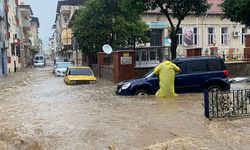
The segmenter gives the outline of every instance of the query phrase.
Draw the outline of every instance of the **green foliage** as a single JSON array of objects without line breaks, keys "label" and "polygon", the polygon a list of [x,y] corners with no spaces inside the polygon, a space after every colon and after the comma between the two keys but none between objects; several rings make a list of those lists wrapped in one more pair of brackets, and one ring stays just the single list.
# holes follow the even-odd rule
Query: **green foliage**
[{"label": "green foliage", "polygon": [[110,44],[114,50],[122,48],[129,48],[133,47],[135,42],[139,42],[140,43],[144,42],[148,40],[145,34],[144,34],[147,29],[148,31],[148,26],[144,23],[140,17],[140,13],[138,13],[136,9],[132,10],[128,9],[126,0],[88,0],[85,4],[79,11],[75,19],[73,27],[73,33],[76,38],[81,50],[85,53],[95,53],[102,50],[102,45],[106,44]]},{"label": "green foliage", "polygon": [[224,2],[220,5],[222,9],[225,14],[224,15],[225,18],[229,19],[234,22],[238,22],[244,24],[249,27],[250,27],[250,1],[248,0],[224,0]]}]

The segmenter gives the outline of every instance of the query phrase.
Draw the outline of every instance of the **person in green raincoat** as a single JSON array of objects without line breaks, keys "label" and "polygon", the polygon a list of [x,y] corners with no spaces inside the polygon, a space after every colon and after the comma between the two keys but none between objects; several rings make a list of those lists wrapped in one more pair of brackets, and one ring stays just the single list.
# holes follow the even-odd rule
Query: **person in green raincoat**
[{"label": "person in green raincoat", "polygon": [[157,75],[159,75],[159,83],[160,89],[157,91],[156,96],[156,97],[163,98],[174,97],[178,96],[175,92],[175,86],[174,88],[175,80],[175,72],[179,72],[180,70],[180,68],[176,65],[170,61],[166,60],[160,64],[154,69],[154,73]]}]

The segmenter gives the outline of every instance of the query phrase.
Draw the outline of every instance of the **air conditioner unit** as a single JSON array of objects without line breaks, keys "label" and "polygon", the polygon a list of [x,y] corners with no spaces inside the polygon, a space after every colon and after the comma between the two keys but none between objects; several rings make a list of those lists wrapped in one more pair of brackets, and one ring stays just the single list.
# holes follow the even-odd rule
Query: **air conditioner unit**
[{"label": "air conditioner unit", "polygon": [[240,36],[240,32],[238,31],[234,31],[233,33],[234,37],[239,37]]}]

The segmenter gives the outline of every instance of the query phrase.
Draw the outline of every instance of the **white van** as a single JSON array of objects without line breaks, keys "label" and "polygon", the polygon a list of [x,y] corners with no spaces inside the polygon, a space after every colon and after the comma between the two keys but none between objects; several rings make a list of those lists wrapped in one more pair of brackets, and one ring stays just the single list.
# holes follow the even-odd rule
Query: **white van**
[{"label": "white van", "polygon": [[36,54],[33,61],[34,63],[35,68],[36,66],[39,67],[37,66],[41,67],[44,67],[46,65],[46,61],[44,55],[38,54],[37,56]]}]

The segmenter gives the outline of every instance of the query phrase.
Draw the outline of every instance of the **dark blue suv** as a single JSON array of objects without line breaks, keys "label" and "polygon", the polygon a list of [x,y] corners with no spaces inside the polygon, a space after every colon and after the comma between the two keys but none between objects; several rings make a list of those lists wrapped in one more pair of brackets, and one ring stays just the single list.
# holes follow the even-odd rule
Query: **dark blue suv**
[{"label": "dark blue suv", "polygon": [[[172,61],[181,68],[181,72],[175,74],[175,93],[186,93],[201,92],[205,89],[208,89],[210,91],[217,91],[230,90],[230,83],[227,78],[228,72],[222,59],[215,57],[193,57],[189,58],[179,58]],[[159,81],[158,77],[154,74],[153,69],[144,76],[144,77],[136,79],[125,81],[120,82],[117,87],[116,94],[119,95],[152,95],[156,93],[159,88]]]}]

